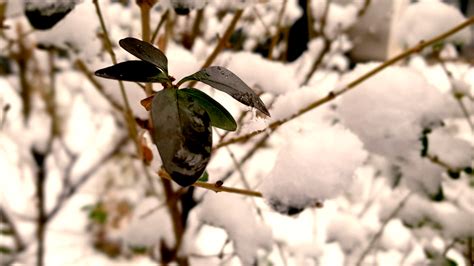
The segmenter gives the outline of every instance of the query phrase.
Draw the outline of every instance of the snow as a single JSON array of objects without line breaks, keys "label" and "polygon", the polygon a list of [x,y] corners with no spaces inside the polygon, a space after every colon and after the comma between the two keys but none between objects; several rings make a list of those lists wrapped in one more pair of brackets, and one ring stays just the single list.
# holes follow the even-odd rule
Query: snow
[{"label": "snow", "polygon": [[471,166],[473,157],[473,144],[461,139],[455,138],[449,134],[446,130],[436,130],[428,135],[428,141],[429,145],[428,150],[430,154],[437,157],[442,161],[447,163],[451,167],[455,169],[463,169],[469,166]]},{"label": "snow", "polygon": [[43,1],[25,0],[25,10],[28,11],[39,11],[42,16],[49,16],[55,13],[61,13],[71,9],[75,7],[75,5],[81,0],[69,0],[47,1]]},{"label": "snow", "polygon": [[[448,4],[438,1],[426,1],[417,2],[408,6],[401,16],[395,27],[396,37],[400,44],[410,47],[415,45],[423,40],[427,40],[454,27],[462,22],[466,19],[458,9]],[[471,33],[468,27],[447,38],[446,41],[458,43],[467,44],[471,41]]]},{"label": "snow", "polygon": [[[240,166],[243,172],[236,171],[229,149],[239,163],[260,137],[215,151],[207,169],[210,182],[216,182],[233,171],[224,186],[243,188],[242,174],[254,191],[263,192],[264,199],[210,192],[197,187],[193,192],[198,204],[190,211],[179,255],[188,258],[191,265],[352,265],[406,193],[413,193],[406,204],[388,224],[364,263],[379,265],[414,265],[446,261],[441,252],[455,239],[473,235],[474,198],[471,176],[463,171],[456,180],[449,176],[445,168],[420,155],[422,130],[429,127],[428,154],[435,156],[456,170],[472,165],[473,144],[472,131],[453,94],[463,102],[472,118],[474,87],[474,69],[454,47],[458,41],[466,42],[471,34],[466,29],[445,44],[440,54],[444,67],[439,62],[417,55],[386,69],[340,97],[286,123],[270,134],[268,141]],[[134,143],[129,140],[103,164],[101,160],[128,134],[123,115],[109,104],[108,97],[123,105],[118,81],[97,78],[108,96],[104,97],[88,79],[73,66],[74,60],[81,59],[91,72],[112,64],[99,37],[101,31],[93,3],[89,1],[73,1],[78,5],[49,31],[32,31],[23,13],[23,1],[9,1],[0,47],[6,51],[13,73],[0,77],[0,119],[5,119],[0,128],[0,206],[10,216],[28,247],[13,263],[36,265],[36,166],[30,150],[45,151],[50,135],[51,120],[39,91],[49,88],[48,52],[36,49],[36,44],[52,44],[68,51],[68,55],[55,55],[56,76],[55,97],[61,132],[52,143],[51,152],[46,159],[46,210],[50,211],[69,182],[74,183],[93,167],[97,167],[86,182],[65,202],[46,228],[45,265],[155,265],[160,262],[160,238],[169,246],[175,245],[172,225],[161,183],[155,172],[161,167],[160,157],[147,131],[137,128],[142,141],[153,153],[152,163],[147,167],[136,157]],[[330,50],[323,58],[321,65],[304,86],[300,85],[322,49],[322,37],[317,37],[310,41],[308,50],[292,64],[275,59],[285,52],[285,40],[280,41],[274,49],[272,60],[253,51],[271,39],[267,32],[275,33],[277,21],[283,2],[287,4],[281,25],[284,32],[303,14],[297,1],[220,1],[162,0],[151,11],[150,25],[154,28],[171,2],[185,2],[198,8],[205,4],[201,32],[190,51],[182,46],[183,35],[190,33],[197,12],[192,10],[189,16],[172,17],[174,27],[166,43],[170,74],[178,79],[197,71],[218,42],[237,8],[244,7],[244,12],[237,25],[243,48],[226,46],[213,63],[230,69],[255,90],[269,107],[272,117],[264,119],[226,94],[199,83],[195,86],[221,103],[237,119],[242,112],[250,111],[229,138],[267,128],[269,124],[295,115],[305,106],[326,96],[381,63],[357,64],[354,70],[348,53],[352,47],[352,39],[343,32],[354,23],[363,0],[354,1],[348,4],[331,3],[325,34],[331,38]],[[397,27],[404,31],[399,41],[405,46],[439,33],[464,19],[458,11],[436,0],[410,4]],[[141,37],[140,10],[134,2],[124,5],[116,1],[99,1],[118,62],[136,59],[117,45],[117,41],[127,36]],[[28,122],[23,121],[17,63],[9,57],[8,42],[13,41],[12,51],[18,51],[17,30],[20,26],[24,34],[24,44],[34,52],[28,66],[28,80],[34,87],[31,118]],[[145,97],[144,91],[134,82],[124,82],[125,88],[134,116],[147,119],[149,114],[138,102]],[[93,245],[101,226],[105,239],[118,245],[121,254],[112,259]],[[99,225],[89,218],[84,206],[94,206],[102,203],[112,221]],[[313,0],[311,4],[317,31],[326,0]],[[457,244],[445,255],[463,266],[462,245]],[[13,237],[1,234],[1,246],[14,247]],[[134,254],[132,247],[147,246],[148,254]],[[440,259],[430,260],[424,251],[432,252]],[[159,34],[160,44],[165,40],[163,27]],[[2,110],[6,103],[11,107],[7,113]],[[173,186],[178,194],[186,190]],[[323,201],[323,208],[311,208]],[[52,1],[34,3],[45,6]],[[154,90],[162,89],[159,84],[154,84]],[[9,229],[2,221],[0,229]],[[124,203],[126,211],[117,207]]]},{"label": "snow", "polygon": [[[338,110],[344,124],[362,140],[365,148],[372,152],[394,159],[404,156],[410,152],[417,152],[421,150],[419,139],[424,128],[433,128],[451,110],[458,107],[446,104],[446,97],[427,83],[421,75],[409,68],[392,66],[368,80],[359,85],[353,90],[342,96]],[[346,84],[370,69],[374,68],[376,64],[358,65],[355,70],[343,79],[342,84]]]},{"label": "snow", "polygon": [[[276,95],[295,90],[298,87],[293,78],[294,74],[292,69],[280,62],[275,62],[264,59],[261,55],[257,55],[249,52],[239,52],[237,53],[225,53],[220,56],[220,61],[225,63],[226,67],[242,79],[252,88],[256,86],[264,92],[267,92]],[[249,71],[250,68],[253,71]]]},{"label": "snow", "polygon": [[343,213],[338,215],[333,219],[329,222],[328,231],[328,242],[337,242],[345,253],[351,253],[362,245],[367,237],[367,230],[360,222],[358,218],[352,215]]},{"label": "snow", "polygon": [[324,33],[331,39],[335,37],[340,33],[346,30],[356,22],[357,15],[358,9],[355,4],[348,4],[344,5],[336,3],[330,3],[330,7],[326,7],[328,2],[321,0],[316,1],[311,1],[311,9],[314,15],[314,27],[316,31],[319,31],[321,26],[321,21],[323,18],[325,9],[327,8],[326,24],[324,29]]},{"label": "snow", "polygon": [[288,213],[293,209],[300,210],[314,205],[318,202],[335,197],[344,191],[350,186],[353,175],[357,167],[361,165],[366,156],[365,152],[362,148],[362,144],[356,136],[341,126],[322,126],[316,130],[296,133],[296,137],[288,138],[276,160],[274,168],[268,176],[264,178],[261,188],[264,197],[277,212]]},{"label": "snow", "polygon": [[47,45],[53,45],[65,49],[71,47],[73,51],[76,51],[82,54],[86,58],[94,57],[100,49],[102,44],[96,34],[99,24],[98,20],[94,19],[83,19],[86,17],[94,17],[96,16],[94,7],[92,2],[88,1],[79,4],[63,19],[50,30],[46,31],[38,31],[35,35],[37,42]]},{"label": "snow", "polygon": [[173,232],[173,227],[169,213],[167,208],[154,197],[149,197],[143,199],[137,203],[137,208],[133,211],[130,223],[122,233],[123,241],[124,239],[126,247],[150,247],[154,245],[159,244],[162,239],[167,247],[172,247],[175,243]]},{"label": "snow", "polygon": [[270,252],[272,245],[272,238],[270,229],[256,220],[256,216],[251,207],[245,200],[238,196],[223,193],[217,194],[210,192],[205,195],[200,211],[198,215],[201,222],[223,228],[227,233],[233,242],[234,248],[237,255],[241,260],[243,265],[252,265],[257,258],[257,249],[263,249]]}]

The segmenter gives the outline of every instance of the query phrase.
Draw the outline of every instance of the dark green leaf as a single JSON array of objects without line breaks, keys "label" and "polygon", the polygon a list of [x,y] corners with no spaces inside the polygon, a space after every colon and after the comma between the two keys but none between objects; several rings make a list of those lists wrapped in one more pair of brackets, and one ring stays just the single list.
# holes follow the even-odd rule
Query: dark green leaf
[{"label": "dark green leaf", "polygon": [[3,228],[1,229],[0,230],[0,235],[13,235],[14,233],[14,231],[10,228]]},{"label": "dark green leaf", "polygon": [[164,89],[156,94],[152,103],[151,115],[153,124],[152,136],[154,142],[158,149],[164,168],[175,182],[182,186],[189,186],[199,179],[204,171],[210,159],[212,142],[212,134],[209,116],[205,110],[195,101],[186,97],[177,97],[177,89]]},{"label": "dark green leaf", "polygon": [[192,80],[200,81],[213,87],[217,89],[225,92],[240,102],[246,105],[256,108],[268,116],[270,115],[267,109],[264,104],[261,100],[250,87],[246,84],[237,76],[226,68],[218,66],[213,66],[201,70],[193,74],[182,79],[178,84],[182,84],[184,82]]},{"label": "dark green leaf", "polygon": [[208,182],[209,178],[208,172],[206,171],[204,171],[204,172],[200,178],[199,177],[198,181],[203,182]]},{"label": "dark green leaf", "polygon": [[164,73],[168,74],[168,66],[167,68],[168,63],[167,59],[163,52],[158,49],[151,44],[132,37],[127,37],[119,41],[119,45],[124,49],[130,53],[138,58],[154,65],[161,69]]},{"label": "dark green leaf", "polygon": [[142,61],[136,60],[131,61],[127,61],[105,68],[96,71],[95,75],[100,77],[127,81],[142,82],[157,82],[162,83],[168,81],[168,79],[166,75],[152,64]]},{"label": "dark green leaf", "polygon": [[211,125],[222,129],[231,131],[235,131],[237,127],[237,123],[232,116],[223,106],[203,92],[196,89],[191,88],[187,88],[178,90],[178,97],[191,97],[191,99],[197,102],[201,107],[205,109],[209,116],[211,121]]},{"label": "dark green leaf", "polygon": [[0,254],[9,254],[13,253],[12,249],[11,248],[6,246],[0,245]]},{"label": "dark green leaf", "polygon": [[105,210],[101,205],[96,205],[89,213],[89,219],[100,224],[105,224],[106,221],[108,216],[106,211]]}]

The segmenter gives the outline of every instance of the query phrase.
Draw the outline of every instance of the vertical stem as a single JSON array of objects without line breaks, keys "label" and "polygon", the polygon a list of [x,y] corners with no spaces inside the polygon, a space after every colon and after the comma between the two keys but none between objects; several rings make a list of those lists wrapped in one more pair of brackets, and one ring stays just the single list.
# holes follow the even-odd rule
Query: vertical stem
[{"label": "vertical stem", "polygon": [[31,110],[31,99],[32,89],[28,81],[27,75],[28,61],[30,56],[30,52],[25,45],[23,37],[24,36],[23,31],[21,25],[17,25],[18,43],[18,52],[13,54],[12,56],[16,61],[18,65],[20,89],[20,94],[22,101],[23,108],[22,110],[25,123],[26,123],[29,117]]},{"label": "vertical stem", "polygon": [[[150,42],[151,38],[150,25],[150,10],[154,3],[153,1],[137,1],[138,6],[139,5],[141,13],[141,18],[142,36],[142,40],[146,42]],[[146,83],[145,86],[145,91],[147,96],[151,96],[153,92],[152,85],[151,83]]]},{"label": "vertical stem", "polygon": [[167,21],[167,20],[169,16],[169,10],[166,10],[164,14],[162,15],[158,24],[153,33],[151,38],[150,43],[154,43],[158,34],[158,33],[165,21]]},{"label": "vertical stem", "polygon": [[[181,245],[183,234],[184,236],[184,229],[181,217],[181,213],[177,205],[178,201],[172,199],[176,196],[175,195],[171,181],[165,179],[161,179],[164,190],[166,195],[167,201],[167,206],[171,216],[176,244],[174,250],[174,256],[179,265],[189,265],[187,258],[178,258],[178,252]],[[142,36],[142,40],[148,42],[150,41],[150,10],[152,6],[156,3],[156,0],[137,0],[136,3],[140,8],[141,14]],[[145,83],[145,91],[149,97],[153,92],[152,88],[151,83]]]},{"label": "vertical stem", "polygon": [[189,41],[189,49],[191,49],[192,48],[196,38],[199,35],[200,31],[200,25],[203,19],[204,15],[204,9],[199,9],[197,12],[196,17],[194,21],[192,29],[191,34]]},{"label": "vertical stem", "polygon": [[[212,53],[210,54],[201,68],[205,68],[211,65],[214,60],[215,60],[217,56],[224,48],[235,29],[236,25],[243,13],[243,9],[240,9],[235,12],[233,17],[222,37],[219,41]],[[198,81],[192,81],[189,86],[189,87],[193,87],[196,83]]]},{"label": "vertical stem", "polygon": [[467,243],[467,247],[468,263],[469,261],[468,265],[474,265],[474,244],[473,237],[469,237]]},{"label": "vertical stem", "polygon": [[[121,95],[125,105],[125,108],[123,114],[128,127],[130,137],[134,140],[136,147],[138,157],[141,158],[143,153],[140,141],[138,137],[138,134],[135,121],[125,90],[123,82],[119,79],[119,84]],[[102,29],[104,34],[105,45],[113,63],[113,64],[117,64],[116,56],[115,56],[105,23],[101,11],[99,3],[98,5],[98,0],[93,0],[95,7],[100,23]]]},{"label": "vertical stem", "polygon": [[271,59],[273,54],[273,50],[276,45],[278,41],[281,30],[281,21],[283,17],[284,13],[286,9],[287,4],[287,0],[284,0],[282,4],[282,6],[279,12],[277,20],[276,31],[271,41],[270,47],[269,49],[267,58],[270,59]]},{"label": "vertical stem", "polygon": [[141,4],[140,6],[141,16],[142,38],[142,40],[146,42],[150,42],[150,11],[151,7],[149,5],[145,4]]},{"label": "vertical stem", "polygon": [[37,251],[37,266],[44,266],[44,245],[46,224],[47,217],[46,219],[44,189],[45,178],[44,163],[41,165],[39,165],[36,182],[37,194],[36,192],[37,202],[37,207],[38,211],[37,220],[36,236],[38,244]]}]

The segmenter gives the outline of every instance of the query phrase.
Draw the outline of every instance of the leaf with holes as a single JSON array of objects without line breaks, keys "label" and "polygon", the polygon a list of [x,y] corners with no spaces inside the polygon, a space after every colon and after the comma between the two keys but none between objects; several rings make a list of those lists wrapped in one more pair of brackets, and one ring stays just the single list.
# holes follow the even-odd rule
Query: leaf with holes
[{"label": "leaf with holes", "polygon": [[165,89],[156,93],[152,103],[151,115],[153,124],[152,136],[153,141],[157,147],[163,163],[164,168],[175,182],[182,186],[188,186],[192,184],[201,177],[210,159],[212,142],[212,134],[209,116],[205,110],[195,101],[191,98],[187,97],[178,97],[177,89]]},{"label": "leaf with holes", "polygon": [[178,97],[189,97],[201,106],[206,111],[210,118],[211,125],[225,130],[231,131],[235,131],[237,127],[237,123],[232,116],[223,106],[203,92],[193,88],[187,88],[178,90]]},{"label": "leaf with holes", "polygon": [[168,72],[168,62],[167,58],[163,52],[151,44],[132,37],[127,37],[119,41],[119,45],[124,49],[130,53],[138,58],[154,65],[164,72],[167,76]]},{"label": "leaf with holes", "polygon": [[157,82],[161,83],[169,81],[168,77],[161,71],[153,65],[149,63],[142,61],[136,60],[131,61],[127,61],[105,68],[96,71],[94,75],[105,78],[121,80],[139,82]]},{"label": "leaf with holes", "polygon": [[250,87],[237,76],[226,68],[218,66],[211,66],[184,78],[177,83],[179,85],[187,81],[193,80],[200,81],[228,94],[238,101],[248,106],[254,107],[268,116],[271,116],[264,104],[261,100]]}]

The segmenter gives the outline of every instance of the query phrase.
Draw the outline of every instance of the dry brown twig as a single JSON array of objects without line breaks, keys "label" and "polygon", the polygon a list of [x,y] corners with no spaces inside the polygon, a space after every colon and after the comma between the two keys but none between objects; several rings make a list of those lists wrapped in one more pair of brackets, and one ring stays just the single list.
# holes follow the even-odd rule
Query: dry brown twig
[{"label": "dry brown twig", "polygon": [[[226,192],[256,197],[262,197],[262,193],[255,191],[248,190],[229,187],[223,186],[220,182],[212,183],[203,182],[197,181],[191,186],[203,188],[214,191],[215,192]],[[172,180],[170,175],[163,169],[158,170],[158,174],[162,179],[171,180]]]},{"label": "dry brown twig", "polygon": [[333,100],[337,97],[355,88],[360,84],[386,68],[411,55],[419,52],[425,48],[438,42],[452,35],[466,27],[474,23],[474,16],[469,18],[460,24],[447,31],[436,36],[429,40],[420,42],[420,43],[391,58],[343,87],[337,91],[328,93],[328,95],[322,98],[316,100],[301,109],[296,113],[284,119],[275,121],[268,126],[267,128],[249,133],[241,136],[238,136],[218,144],[213,148],[217,149],[229,145],[241,142],[244,142],[261,133],[275,130],[284,124],[324,104]]}]

